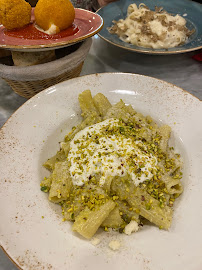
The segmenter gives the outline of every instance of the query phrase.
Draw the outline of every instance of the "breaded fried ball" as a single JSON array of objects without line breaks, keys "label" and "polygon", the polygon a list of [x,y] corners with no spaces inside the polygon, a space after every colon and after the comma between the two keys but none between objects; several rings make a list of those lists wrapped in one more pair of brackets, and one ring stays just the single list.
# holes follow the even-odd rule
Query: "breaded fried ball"
[{"label": "breaded fried ball", "polygon": [[59,32],[71,26],[74,20],[75,16],[75,12],[74,8],[72,4],[69,0],[39,0],[35,8],[34,12],[35,16],[36,24],[44,30],[46,31],[52,26],[50,25],[55,25],[57,28],[57,32]]},{"label": "breaded fried ball", "polygon": [[24,0],[0,0],[0,23],[4,25],[6,29],[11,30],[11,29],[20,28],[30,23],[31,17],[31,7],[29,3],[28,3]]}]

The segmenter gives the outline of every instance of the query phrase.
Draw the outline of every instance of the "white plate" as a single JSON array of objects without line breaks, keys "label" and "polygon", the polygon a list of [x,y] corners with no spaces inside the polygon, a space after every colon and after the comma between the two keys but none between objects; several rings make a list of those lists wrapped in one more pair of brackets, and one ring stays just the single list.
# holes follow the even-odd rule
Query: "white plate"
[{"label": "white plate", "polygon": [[[202,190],[201,167],[202,161],[201,150],[202,127],[201,123],[202,105],[199,100],[181,89],[175,86],[160,80],[135,74],[107,73],[86,76],[70,80],[47,89],[26,102],[7,122],[0,131],[0,147],[1,151],[0,162],[0,219],[0,243],[2,247],[17,265],[23,269],[42,269],[101,270],[106,269],[165,270],[202,270],[202,198],[201,194]],[[103,92],[113,104],[121,98],[127,103],[132,104],[136,109],[145,114],[149,114],[158,120],[168,124],[172,127],[174,136],[172,140],[185,159],[184,193],[178,200],[176,204],[172,227],[169,231],[160,230],[154,226],[144,226],[141,231],[131,236],[99,232],[100,244],[96,247],[72,232],[70,223],[61,221],[60,207],[49,202],[46,194],[40,191],[39,185],[42,178],[47,172],[40,165],[60,147],[58,143],[72,126],[80,121],[80,111],[77,99],[79,93],[86,89],[91,89],[92,93]],[[117,252],[109,251],[108,244],[111,239],[118,239],[121,243],[121,249]]]}]

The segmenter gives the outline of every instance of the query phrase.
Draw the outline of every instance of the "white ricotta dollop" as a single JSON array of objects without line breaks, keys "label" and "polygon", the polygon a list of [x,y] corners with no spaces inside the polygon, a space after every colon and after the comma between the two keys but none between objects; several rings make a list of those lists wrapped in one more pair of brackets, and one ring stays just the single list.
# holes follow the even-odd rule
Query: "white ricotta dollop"
[{"label": "white ricotta dollop", "polygon": [[112,249],[114,251],[119,250],[120,246],[121,246],[120,242],[116,240],[112,240],[109,244],[110,249]]},{"label": "white ricotta dollop", "polygon": [[[106,131],[107,128],[112,129],[115,127],[119,127],[119,120],[111,118],[91,126],[87,127],[76,134],[74,138],[70,143],[70,150],[68,155],[68,159],[70,162],[70,173],[74,185],[82,186],[86,182],[94,175],[99,174],[100,176],[100,185],[104,184],[107,177],[113,176],[124,176],[128,173],[135,184],[138,185],[148,179],[149,181],[153,176],[151,171],[157,164],[157,159],[152,154],[143,152],[139,146],[143,147],[143,142],[133,140],[129,137],[124,136],[117,132],[109,135]],[[132,162],[134,166],[130,166]]]},{"label": "white ricotta dollop", "polygon": [[95,245],[93,246],[100,245],[98,244],[102,241],[98,238],[94,237],[91,241],[92,245]]},{"label": "white ricotta dollop", "polygon": [[130,223],[125,226],[124,233],[128,235],[130,235],[134,232],[137,232],[139,229],[138,223],[136,221],[132,220]]}]

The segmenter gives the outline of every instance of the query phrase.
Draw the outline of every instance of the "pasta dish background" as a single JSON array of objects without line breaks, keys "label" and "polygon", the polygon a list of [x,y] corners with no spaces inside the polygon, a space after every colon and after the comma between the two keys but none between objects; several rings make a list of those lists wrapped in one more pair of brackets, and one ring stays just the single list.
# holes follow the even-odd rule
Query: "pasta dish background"
[{"label": "pasta dish background", "polygon": [[183,45],[177,47],[165,49],[157,49],[140,47],[123,41],[119,39],[118,35],[113,35],[109,33],[108,28],[112,26],[112,22],[113,20],[117,21],[127,16],[127,12],[128,6],[135,2],[132,0],[119,0],[121,1],[114,2],[109,5],[98,10],[98,14],[102,16],[105,22],[103,29],[97,34],[106,41],[114,45],[128,50],[142,53],[153,54],[174,54],[187,52],[196,50],[202,48],[202,26],[201,15],[202,9],[201,5],[193,1],[187,0],[177,0],[179,1],[171,0],[156,0],[152,1],[148,0],[140,1],[142,0],[135,0],[136,5],[143,3],[147,5],[150,9],[154,10],[155,6],[162,7],[168,12],[175,15],[179,14],[185,18],[187,22],[187,29],[195,29],[195,33],[190,36],[189,41]]},{"label": "pasta dish background", "polygon": [[180,46],[189,41],[188,38],[195,32],[194,28],[189,30],[186,26],[186,19],[179,15],[180,14],[174,15],[170,14],[165,10],[161,7],[155,7],[154,11],[150,10],[143,2],[138,7],[135,3],[128,6],[127,17],[121,19],[117,21],[113,21],[113,25],[108,29],[111,34],[117,34],[122,41],[126,42],[131,43],[138,46],[145,47],[150,47],[156,49],[166,48],[164,49]]}]

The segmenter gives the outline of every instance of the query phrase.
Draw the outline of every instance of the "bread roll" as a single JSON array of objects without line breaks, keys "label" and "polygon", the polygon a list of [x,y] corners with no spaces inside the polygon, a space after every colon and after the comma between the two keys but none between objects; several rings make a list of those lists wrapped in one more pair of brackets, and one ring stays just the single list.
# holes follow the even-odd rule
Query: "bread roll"
[{"label": "bread roll", "polygon": [[55,50],[49,50],[51,51],[37,52],[24,52],[12,51],[12,58],[15,66],[29,66],[41,64],[46,63],[52,61],[56,59],[55,52]]}]

